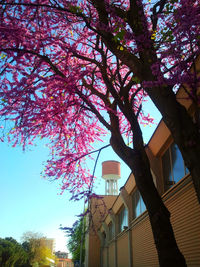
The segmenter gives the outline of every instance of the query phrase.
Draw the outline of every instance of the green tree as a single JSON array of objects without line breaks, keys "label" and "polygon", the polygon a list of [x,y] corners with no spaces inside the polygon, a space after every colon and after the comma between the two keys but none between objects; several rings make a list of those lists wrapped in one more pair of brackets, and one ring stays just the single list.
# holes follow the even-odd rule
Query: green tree
[{"label": "green tree", "polygon": [[69,236],[69,242],[68,240],[67,246],[72,256],[73,261],[80,261],[80,255],[81,257],[81,263],[85,262],[84,261],[85,255],[85,238],[86,222],[85,217],[78,220],[73,224],[72,228],[60,228],[66,231],[68,238]]},{"label": "green tree", "polygon": [[21,245],[16,240],[11,237],[3,239],[1,237],[0,240],[0,267],[15,267],[22,266],[27,262],[28,256],[28,255]]},{"label": "green tree", "polygon": [[25,232],[22,238],[24,242],[23,242],[22,246],[23,246],[25,251],[28,253],[29,257],[29,262],[30,266],[34,266],[32,267],[38,266],[42,267],[48,265],[50,260],[56,261],[55,260],[55,255],[53,255],[50,249],[46,246],[45,242],[45,238],[42,234],[31,232]]}]

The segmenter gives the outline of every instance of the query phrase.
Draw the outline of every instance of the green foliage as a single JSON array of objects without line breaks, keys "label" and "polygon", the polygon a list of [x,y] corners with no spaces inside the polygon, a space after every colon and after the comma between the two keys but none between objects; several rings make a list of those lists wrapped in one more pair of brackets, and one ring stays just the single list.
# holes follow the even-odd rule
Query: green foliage
[{"label": "green foliage", "polygon": [[139,84],[141,82],[137,76],[136,76],[132,78],[132,82],[133,81],[137,84]]},{"label": "green foliage", "polygon": [[45,237],[44,237],[40,234],[32,232],[27,232],[23,235],[23,239],[24,241],[22,245],[24,249],[28,254],[29,260],[30,265],[34,267],[35,266],[45,266],[49,264],[48,258],[49,259],[51,259],[55,261],[55,255],[53,255],[50,249],[46,246],[45,241]]},{"label": "green foliage", "polygon": [[23,249],[22,245],[17,242],[16,240],[11,237],[3,239],[1,237],[0,240],[0,267],[27,267],[30,265],[24,265],[26,264],[28,259],[28,255],[26,251]]},{"label": "green foliage", "polygon": [[0,60],[5,60],[6,58],[6,54],[2,53],[0,53]]},{"label": "green foliage", "polygon": [[67,234],[70,238],[68,242],[67,246],[69,250],[72,255],[72,259],[75,261],[79,261],[80,259],[81,241],[82,243],[82,257],[81,261],[84,262],[85,254],[85,234],[86,222],[85,218],[81,218],[80,220],[76,221],[73,225],[73,227],[68,230]]},{"label": "green foliage", "polygon": [[121,30],[113,37],[115,42],[122,41],[124,38],[125,32],[126,34],[125,30],[121,29],[123,30]]},{"label": "green foliage", "polygon": [[55,260],[55,255],[53,255],[49,248],[46,247],[45,242],[45,238],[40,236],[40,235],[30,232],[29,232],[24,235],[24,242],[20,245],[14,238],[10,237],[4,239],[0,238],[0,267],[36,267],[48,266],[49,264],[49,259]]},{"label": "green foliage", "polygon": [[69,8],[72,13],[77,14],[84,12],[83,11],[79,6],[75,6],[71,5],[70,8]]}]

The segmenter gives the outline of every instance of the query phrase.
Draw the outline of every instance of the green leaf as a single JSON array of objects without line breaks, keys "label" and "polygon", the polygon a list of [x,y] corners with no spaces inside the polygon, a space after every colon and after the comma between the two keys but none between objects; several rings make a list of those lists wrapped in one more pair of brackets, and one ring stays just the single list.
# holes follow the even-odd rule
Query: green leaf
[{"label": "green leaf", "polygon": [[81,13],[84,11],[78,6],[72,6],[71,4],[70,8],[69,8],[72,13]]},{"label": "green leaf", "polygon": [[122,30],[116,34],[115,36],[118,40],[122,41],[120,40],[123,40],[125,34],[125,30]]},{"label": "green leaf", "polygon": [[132,78],[132,82],[133,81],[138,84],[139,82],[140,84],[140,79],[136,76]]}]

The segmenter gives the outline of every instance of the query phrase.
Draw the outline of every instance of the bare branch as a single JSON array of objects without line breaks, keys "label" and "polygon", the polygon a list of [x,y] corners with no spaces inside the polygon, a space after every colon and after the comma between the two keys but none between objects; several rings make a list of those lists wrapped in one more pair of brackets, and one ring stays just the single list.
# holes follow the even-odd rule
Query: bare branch
[{"label": "bare branch", "polygon": [[72,163],[77,161],[89,155],[99,152],[99,151],[104,149],[110,146],[110,144],[106,145],[102,147],[99,149],[86,153],[75,159],[71,161],[66,165],[68,165],[72,164]]},{"label": "bare branch", "polygon": [[[154,31],[155,31],[157,27],[158,17],[159,14],[162,13],[163,10],[165,5],[167,2],[167,0],[160,0],[160,1],[156,3],[153,7],[153,15],[151,17],[153,28],[152,26],[153,30]],[[157,12],[157,8],[159,7],[159,9]]]}]

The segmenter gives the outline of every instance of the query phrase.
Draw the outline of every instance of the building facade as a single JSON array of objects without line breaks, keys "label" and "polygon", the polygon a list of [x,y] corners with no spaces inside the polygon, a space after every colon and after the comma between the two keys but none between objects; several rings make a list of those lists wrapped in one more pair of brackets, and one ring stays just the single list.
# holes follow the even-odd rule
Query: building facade
[{"label": "building facade", "polygon": [[57,265],[55,266],[60,267],[74,267],[74,263],[73,263],[72,259],[64,258],[58,258],[57,263]]},{"label": "building facade", "polygon": [[43,238],[42,241],[44,246],[48,248],[51,252],[53,255],[55,251],[55,239],[51,238]]},{"label": "building facade", "polygon": [[[97,224],[98,235],[91,231],[87,234],[86,251],[86,267],[153,267],[159,266],[157,253],[147,212],[144,203],[136,186],[134,176],[131,174],[119,194],[114,201],[110,201],[104,195],[105,203],[108,203],[107,209],[107,213]],[[162,119],[146,147],[146,151],[150,161],[151,169],[156,187],[164,202],[171,214],[171,221],[177,243],[187,262],[187,266],[192,267],[196,267],[200,266],[200,208],[193,185],[191,177],[185,165],[180,152],[177,146],[174,142],[168,129]],[[186,96],[183,90],[180,89],[176,96],[180,102],[187,108],[189,112],[192,112],[192,103]],[[98,221],[98,214],[96,213],[95,221]]]},{"label": "building facade", "polygon": [[58,258],[67,259],[68,258],[68,254],[70,253],[60,251],[56,251],[58,252],[55,252],[56,257]]}]

